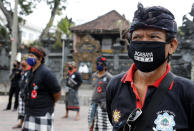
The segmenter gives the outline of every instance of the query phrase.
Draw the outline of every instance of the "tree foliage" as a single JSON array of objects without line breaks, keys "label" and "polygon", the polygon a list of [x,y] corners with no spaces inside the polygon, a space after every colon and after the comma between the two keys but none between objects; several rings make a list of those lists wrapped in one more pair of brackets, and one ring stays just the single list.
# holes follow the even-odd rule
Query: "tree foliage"
[{"label": "tree foliage", "polygon": [[[39,3],[42,1],[42,2],[46,2],[46,4],[50,7],[51,11],[50,19],[49,20],[45,28],[42,32],[39,38],[39,41],[42,41],[44,37],[46,37],[48,33],[50,28],[53,24],[54,19],[56,15],[61,15],[63,10],[65,10],[66,6],[65,7],[66,0],[23,0],[18,0],[18,15],[19,13],[18,22],[21,23],[26,21],[21,17],[29,15],[34,12],[33,11],[37,5]],[[0,8],[4,14],[6,18],[7,22],[6,28],[7,27],[8,28],[10,35],[12,31],[13,19],[14,9],[14,0],[0,0]],[[21,39],[20,36],[21,38],[19,23],[18,26],[18,36],[19,40]]]},{"label": "tree foliage", "polygon": [[62,47],[62,43],[61,39],[62,35],[66,35],[67,38],[70,38],[72,36],[72,32],[68,29],[70,29],[70,27],[74,26],[74,23],[71,18],[69,19],[66,15],[66,17],[61,19],[57,25],[56,36],[56,42],[54,46],[55,48],[57,46]]},{"label": "tree foliage", "polygon": [[3,40],[10,40],[9,34],[7,30],[4,26],[0,24],[0,39]]},{"label": "tree foliage", "polygon": [[56,15],[61,15],[61,13],[64,9],[65,10],[66,7],[65,6],[66,0],[43,0],[46,1],[47,5],[49,5],[51,10],[51,15],[49,20],[46,26],[42,32],[39,38],[39,41],[41,41],[46,37],[47,37],[49,30],[53,24],[53,22],[55,18]]},{"label": "tree foliage", "polygon": [[68,37],[71,37],[72,36],[72,32],[68,29],[73,26],[74,26],[74,23],[71,18],[69,19],[66,15],[66,17],[61,19],[59,23],[57,24],[57,28],[64,34]]},{"label": "tree foliage", "polygon": [[[39,1],[40,3],[40,0],[18,0],[19,11],[18,9],[19,15],[18,22],[21,23],[23,21],[25,20],[21,17],[25,15],[25,16],[30,14],[34,11],[33,10],[36,6]],[[6,18],[7,22],[7,25],[6,25],[10,32],[11,33],[13,21],[14,4],[13,0],[0,0],[0,8],[4,14]]]}]

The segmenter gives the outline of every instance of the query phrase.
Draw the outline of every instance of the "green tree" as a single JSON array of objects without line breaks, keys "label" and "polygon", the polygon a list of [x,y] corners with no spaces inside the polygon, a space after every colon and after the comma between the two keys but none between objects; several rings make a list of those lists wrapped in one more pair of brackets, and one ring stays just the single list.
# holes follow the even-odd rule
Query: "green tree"
[{"label": "green tree", "polygon": [[[0,8],[5,16],[7,22],[6,27],[8,28],[10,35],[12,31],[13,20],[13,16],[14,12],[13,14],[14,9],[11,7],[15,7],[11,4],[14,4],[13,0],[0,0]],[[21,22],[25,22],[25,21],[22,17],[22,16],[26,16],[32,13],[33,12],[33,8],[35,8],[37,3],[41,1],[39,0],[18,0],[19,12],[18,22],[21,23]],[[20,35],[21,37],[19,25],[18,23],[18,41],[20,41],[21,39]]]},{"label": "green tree", "polygon": [[61,39],[62,35],[66,35],[67,38],[71,38],[72,36],[72,32],[68,29],[70,29],[70,27],[74,26],[74,23],[71,18],[69,19],[66,15],[66,17],[61,19],[57,25],[56,36],[56,42],[54,46],[56,46],[54,47],[58,46],[62,47],[62,44]]},{"label": "green tree", "polygon": [[0,39],[3,40],[10,40],[9,32],[7,30],[7,28],[6,28],[0,24]]},{"label": "green tree", "polygon": [[66,17],[61,19],[59,23],[57,24],[57,28],[64,34],[68,37],[71,37],[72,36],[72,32],[68,29],[73,26],[74,26],[74,23],[71,18],[69,19],[66,15]]},{"label": "green tree", "polygon": [[48,34],[50,28],[52,27],[53,23],[54,20],[56,15],[61,15],[61,12],[67,8],[65,6],[66,0],[44,0],[50,7],[51,11],[51,15],[49,20],[46,26],[42,32],[39,38],[39,41],[42,41]]}]

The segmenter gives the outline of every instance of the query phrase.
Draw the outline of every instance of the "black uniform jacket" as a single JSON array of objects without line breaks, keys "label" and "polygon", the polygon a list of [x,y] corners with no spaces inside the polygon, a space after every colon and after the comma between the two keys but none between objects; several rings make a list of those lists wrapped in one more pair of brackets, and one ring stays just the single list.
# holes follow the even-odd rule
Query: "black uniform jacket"
[{"label": "black uniform jacket", "polygon": [[29,81],[27,88],[27,99],[26,103],[25,110],[26,115],[33,116],[44,116],[47,112],[52,113],[53,113],[54,109],[54,100],[53,95],[54,93],[58,93],[61,89],[61,88],[56,77],[55,78],[54,72],[53,74],[49,68],[48,68],[43,64],[42,64],[33,72],[29,75],[29,79],[26,81]]},{"label": "black uniform jacket", "polygon": [[[158,107],[158,111],[155,114],[155,118],[151,121],[147,122],[146,131],[174,131],[172,130],[181,131],[194,131],[194,83],[191,81],[182,77],[176,76],[170,87],[168,92],[163,97],[163,103],[156,105],[156,110]],[[170,66],[168,64],[166,73],[159,79],[153,84],[147,86],[146,92],[142,105],[141,103],[136,88],[133,83],[133,74],[136,69],[135,65],[133,64],[127,73],[120,74],[112,78],[107,87],[106,93],[107,101],[107,110],[110,121],[114,128],[113,131],[121,131],[123,128],[129,115],[134,109],[139,108],[143,110],[146,106],[151,101],[153,93],[156,91],[160,83],[166,75],[170,70]]]}]

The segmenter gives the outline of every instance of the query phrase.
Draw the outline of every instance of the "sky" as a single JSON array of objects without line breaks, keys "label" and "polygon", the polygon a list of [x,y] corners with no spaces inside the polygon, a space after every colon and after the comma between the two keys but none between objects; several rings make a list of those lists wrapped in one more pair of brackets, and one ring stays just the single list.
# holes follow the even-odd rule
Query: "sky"
[{"label": "sky", "polygon": [[[64,11],[60,17],[56,17],[54,24],[55,24],[63,17],[68,16],[68,18],[72,18],[76,25],[79,25],[97,18],[98,17],[103,15],[113,10],[115,10],[120,14],[125,16],[127,20],[132,21],[133,16],[135,11],[137,8],[138,1],[142,3],[144,7],[153,6],[162,6],[170,10],[174,15],[177,22],[177,25],[180,26],[182,25],[182,17],[187,14],[191,11],[192,4],[194,3],[194,0],[67,0],[66,5],[66,10]],[[26,18],[28,22],[41,28],[42,29],[45,27],[50,17],[50,13],[49,8],[45,3],[40,3],[31,15],[27,16]]]}]

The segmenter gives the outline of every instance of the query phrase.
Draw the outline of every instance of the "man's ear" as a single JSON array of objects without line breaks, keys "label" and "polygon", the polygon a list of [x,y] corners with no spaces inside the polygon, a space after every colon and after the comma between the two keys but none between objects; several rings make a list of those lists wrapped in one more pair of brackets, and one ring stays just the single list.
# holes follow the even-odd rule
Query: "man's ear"
[{"label": "man's ear", "polygon": [[37,60],[40,61],[41,64],[42,58],[42,57],[37,57]]},{"label": "man's ear", "polygon": [[176,50],[178,46],[178,41],[175,39],[173,39],[169,44],[169,52],[167,53],[172,54],[176,51]]},{"label": "man's ear", "polygon": [[43,59],[43,58],[41,56],[39,59],[41,63]]}]

